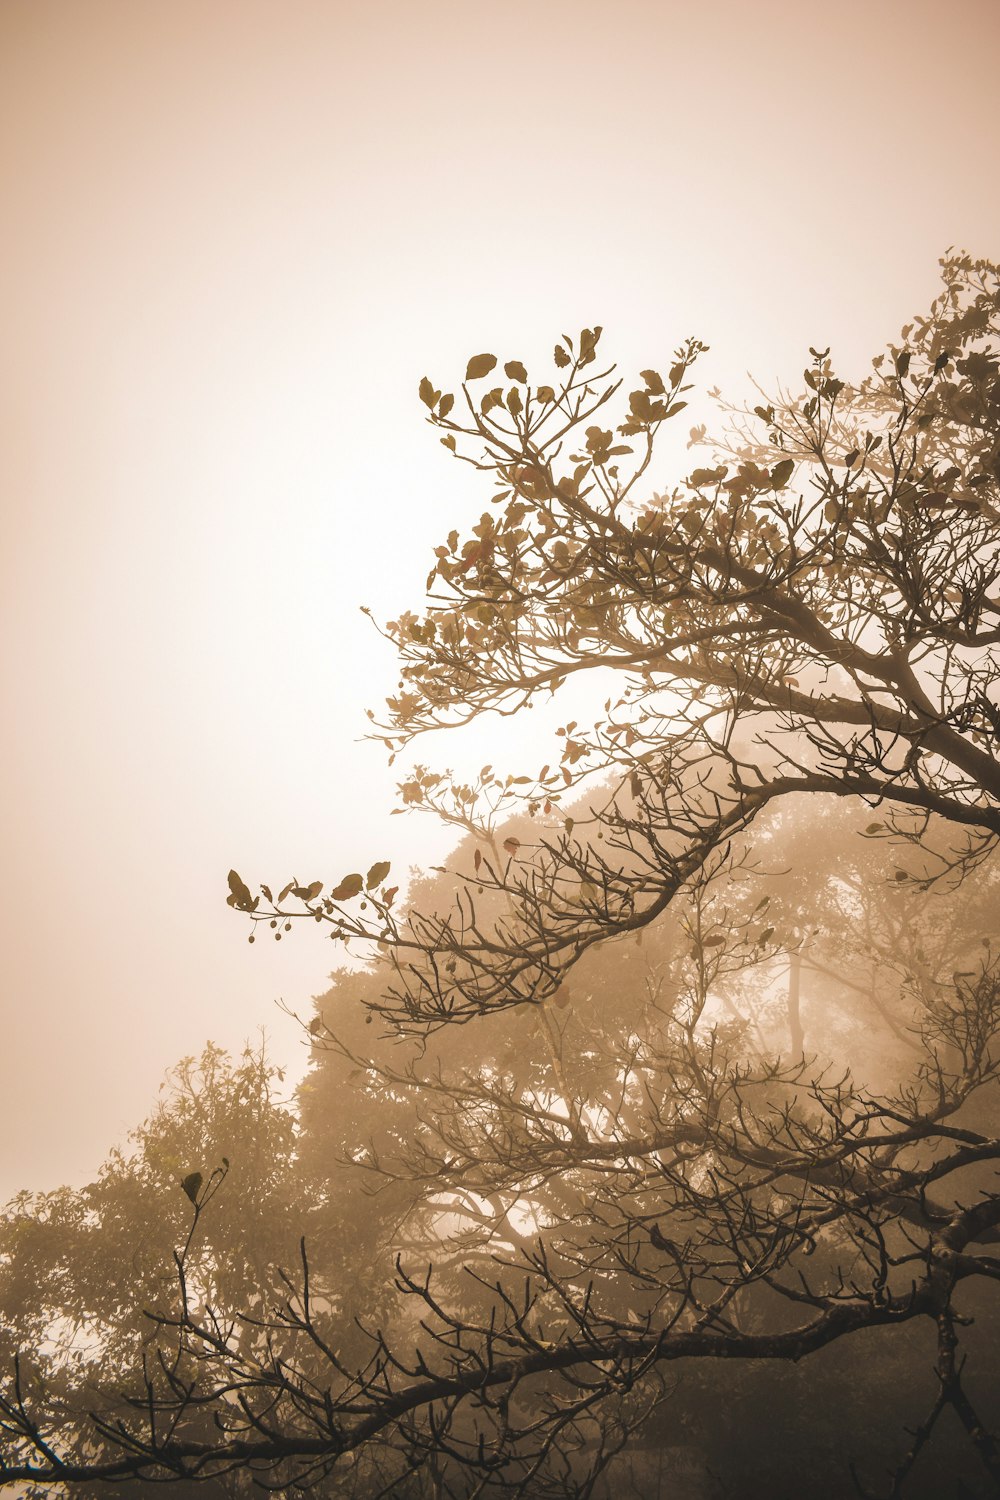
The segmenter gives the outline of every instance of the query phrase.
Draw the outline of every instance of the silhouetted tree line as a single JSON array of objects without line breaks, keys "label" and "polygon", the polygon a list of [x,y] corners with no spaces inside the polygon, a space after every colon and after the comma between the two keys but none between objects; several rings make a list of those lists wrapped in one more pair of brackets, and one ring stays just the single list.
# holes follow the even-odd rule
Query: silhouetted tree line
[{"label": "silhouetted tree line", "polygon": [[629,390],[601,357],[599,327],[554,346],[552,384],[534,385],[520,361],[475,355],[455,396],[425,378],[418,393],[443,444],[494,488],[479,523],[436,547],[425,608],[382,626],[400,654],[401,685],[372,731],[394,757],[422,733],[525,709],[589,672],[602,705],[593,724],[563,723],[550,765],[463,779],[415,762],[400,783],[401,806],[445,820],[462,836],[447,866],[398,889],[386,860],[336,879],[253,889],[231,871],[229,901],[259,937],[304,921],[366,961],[339,971],[305,1027],[313,1065],[293,1102],[261,1050],[232,1061],[213,1047],[175,1069],[156,1111],[87,1189],[21,1195],[6,1207],[0,1249],[2,1479],[50,1495],[61,1486],[109,1495],[162,1479],[229,1496],[265,1491],[344,1496],[799,1496],[946,1496],[1000,1491],[998,1327],[998,914],[1000,554],[1000,267],[949,255],[940,296],[856,386],[835,375],[828,350],[812,350],[803,389],[730,414],[719,440],[691,430],[701,461],[666,494],[650,488],[656,436],[685,409],[697,340]]}]

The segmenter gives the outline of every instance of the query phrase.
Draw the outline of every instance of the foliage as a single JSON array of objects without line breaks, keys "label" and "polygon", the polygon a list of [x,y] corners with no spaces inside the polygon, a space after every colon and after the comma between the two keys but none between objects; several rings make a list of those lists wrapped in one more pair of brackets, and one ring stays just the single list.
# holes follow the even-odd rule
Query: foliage
[{"label": "foliage", "polygon": [[61,1188],[44,1194],[21,1193],[6,1205],[0,1225],[0,1325],[5,1347],[22,1351],[19,1374],[25,1388],[55,1397],[59,1438],[71,1449],[80,1439],[81,1407],[99,1412],[101,1423],[114,1423],[123,1413],[119,1393],[141,1361],[155,1355],[156,1318],[172,1308],[177,1284],[177,1246],[181,1244],[188,1273],[204,1300],[261,1312],[280,1285],[273,1267],[288,1262],[308,1224],[301,1176],[294,1173],[295,1123],[291,1109],[277,1097],[282,1076],[268,1063],[263,1047],[247,1048],[237,1061],[210,1043],[198,1058],[185,1058],[169,1072],[156,1112],[130,1135],[128,1148],[112,1150],[96,1181],[80,1189]]},{"label": "foliage", "polygon": [[[48,1435],[45,1401],[17,1390],[5,1405],[10,1478],[239,1480],[347,1495],[599,1495],[642,1430],[681,1433],[693,1396],[664,1404],[682,1368],[700,1372],[686,1389],[761,1395],[765,1367],[837,1360],[840,1346],[864,1348],[874,1390],[930,1340],[935,1372],[913,1440],[891,1473],[889,1494],[940,1478],[933,1449],[945,1442],[955,1484],[1000,1486],[995,1399],[957,1352],[970,1315],[988,1321],[1000,1226],[996,1117],[1000,970],[995,938],[1000,791],[997,674],[1000,270],[956,255],[943,262],[944,292],[858,387],[836,376],[827,351],[812,351],[802,390],[743,412],[681,485],[645,499],[659,432],[683,410],[698,341],[681,345],[665,375],[647,369],[631,392],[598,359],[600,328],[556,344],[554,384],[533,385],[517,359],[494,387],[495,355],[474,356],[457,399],[425,377],[418,393],[446,448],[495,482],[494,504],[464,540],[454,531],[436,551],[427,608],[384,627],[401,655],[401,685],[377,730],[393,757],[423,733],[521,709],[586,673],[617,682],[593,726],[562,725],[558,758],[534,775],[484,770],[470,783],[417,764],[400,785],[403,807],[428,810],[464,832],[441,902],[426,885],[401,902],[386,860],[336,879],[252,890],[231,871],[228,900],[260,932],[305,920],[374,954],[368,974],[343,978],[308,1030],[322,1061],[303,1099],[304,1157],[319,1189],[315,1250],[279,1279],[267,1307],[205,1293],[188,1246],[177,1258],[180,1298],[157,1312],[159,1354],[132,1411],[60,1456]],[[330,1276],[348,1222],[357,1254],[341,1258],[353,1326]],[[216,1210],[205,1178],[188,1182],[198,1230]],[[941,1438],[945,1411],[967,1436],[973,1469]],[[381,1271],[389,1244],[399,1253],[392,1286]],[[336,1003],[345,991],[364,1003],[366,1015]]]}]

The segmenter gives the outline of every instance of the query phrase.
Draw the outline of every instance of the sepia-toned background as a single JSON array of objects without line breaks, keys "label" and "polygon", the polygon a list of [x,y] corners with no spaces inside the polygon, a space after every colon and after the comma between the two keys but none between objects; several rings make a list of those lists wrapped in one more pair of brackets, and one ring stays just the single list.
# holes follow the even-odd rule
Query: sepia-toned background
[{"label": "sepia-toned background", "polygon": [[[275,999],[301,1009],[324,987],[332,950],[309,931],[252,947],[224,897],[231,864],[249,881],[326,878],[390,857],[398,874],[442,855],[442,833],[391,812],[398,769],[361,736],[393,680],[392,656],[358,606],[385,618],[419,601],[432,545],[489,499],[425,429],[415,389],[423,373],[448,390],[480,349],[539,363],[558,334],[601,322],[608,352],[632,369],[664,358],[690,332],[710,344],[700,378],[738,399],[751,372],[766,385],[796,378],[810,345],[832,345],[839,370],[854,375],[935,291],[937,259],[950,244],[994,256],[1000,243],[1000,118],[992,66],[1000,45],[1000,9],[992,0],[703,3],[581,0],[348,4],[328,0],[4,0],[0,7],[0,494],[2,498],[2,1046],[0,1193],[83,1179],[148,1105],[166,1067],[210,1037],[232,1048],[267,1027],[272,1053],[296,1071],[303,1051]],[[493,759],[507,750],[485,731],[465,754]]]}]

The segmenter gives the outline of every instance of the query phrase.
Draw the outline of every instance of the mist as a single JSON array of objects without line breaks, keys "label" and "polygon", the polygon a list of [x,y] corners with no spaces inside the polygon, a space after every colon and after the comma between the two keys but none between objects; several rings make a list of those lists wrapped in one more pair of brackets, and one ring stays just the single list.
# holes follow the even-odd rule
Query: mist
[{"label": "mist", "polygon": [[[997,1473],[922,1322],[884,1346],[874,1323],[810,1356],[659,1367],[637,1374],[655,1337],[792,1337],[769,1277],[818,1274],[838,1318],[859,1274],[884,1323],[932,1224],[898,1208],[925,1188],[941,1213],[992,1193],[993,1029],[995,722],[991,292],[1000,210],[985,167],[1000,147],[1000,112],[974,65],[1000,42],[1000,20],[985,0],[812,10],[791,3],[460,6],[235,3],[9,0],[0,15],[0,189],[6,209],[2,394],[5,985],[0,1354],[41,1350],[33,1377],[71,1409],[90,1380],[114,1423],[142,1352],[171,1328],[179,1267],[199,1305],[257,1318],[284,1352],[318,1336],[287,1284],[312,1254],[320,1321],[350,1370],[393,1359],[434,1312],[418,1261],[442,1277],[436,1350],[488,1327],[498,1264],[530,1270],[540,1300],[504,1326],[505,1357],[541,1359],[570,1337],[627,1344],[597,1426],[575,1409],[531,1473],[527,1421],[567,1393],[542,1386],[480,1431],[459,1401],[446,1434],[419,1423],[316,1467],[317,1494],[411,1493],[500,1493],[779,1494],[824,1468],[831,1496],[894,1471],[903,1495],[988,1494]],[[898,553],[851,638],[862,667],[771,630],[754,659],[742,634],[716,659],[625,658],[683,616],[699,640],[720,627],[699,561],[682,590],[657,550],[692,495],[690,538],[722,502],[740,510],[740,566],[756,565],[783,525],[817,557],[839,526],[867,525],[851,484],[899,492],[901,471],[862,440],[913,409],[912,481],[941,522],[870,520]],[[787,1183],[765,1236],[742,1174],[755,1146],[796,1167],[849,1138],[855,1178],[822,1179],[855,1264],[803,1199],[800,1237]],[[460,429],[464,387],[477,415],[514,423],[579,360],[584,403],[613,362],[626,382],[554,451]],[[579,519],[543,519],[574,454],[631,540],[614,558]],[[988,1271],[968,1296],[969,1408],[991,1431]],[[0,1482],[60,1494],[12,1403]],[[913,682],[872,687],[872,662],[904,648],[892,621],[913,610]],[[251,1474],[178,1458],[173,1476],[217,1494],[253,1493]],[[817,572],[850,613],[865,569],[846,543]],[[952,350],[920,322],[941,290],[941,257],[956,270]],[[601,431],[649,466],[617,497]],[[796,1434],[779,1464],[756,1435],[775,1402]],[[65,1483],[125,1490],[163,1476],[151,1463]],[[588,1274],[608,1291],[594,1322],[561,1323]],[[903,1475],[904,1434],[945,1391],[944,1411]],[[214,1391],[233,1349],[213,1367],[189,1326],[173,1330]],[[835,733],[804,702],[865,702]],[[74,1463],[93,1439],[45,1408]],[[857,1208],[877,1167],[891,1220]],[[813,442],[808,395],[842,404]],[[935,1151],[967,1151],[938,1199]],[[181,1402],[184,1442],[213,1441]],[[740,1197],[740,1227],[721,1228],[727,1191]],[[536,615],[502,614],[522,583]],[[388,1331],[372,1352],[353,1319]],[[867,1111],[878,1149],[854,1138]]]}]

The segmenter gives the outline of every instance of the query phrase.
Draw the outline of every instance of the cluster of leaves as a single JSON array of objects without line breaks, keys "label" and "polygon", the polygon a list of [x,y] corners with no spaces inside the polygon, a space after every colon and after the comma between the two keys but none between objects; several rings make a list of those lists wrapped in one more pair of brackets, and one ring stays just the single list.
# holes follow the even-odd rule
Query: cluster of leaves
[{"label": "cluster of leaves", "polygon": [[[391,868],[390,861],[379,861],[371,866],[366,876],[356,872],[349,873],[333,885],[327,896],[323,896],[324,882],[317,880],[304,884],[294,878],[283,886],[276,899],[269,886],[263,884],[256,898],[235,870],[230,870],[228,878],[230,892],[226,904],[252,916],[255,928],[259,921],[266,921],[274,933],[275,941],[281,941],[282,931],[291,931],[291,922],[284,918],[280,907],[290,897],[295,898],[317,922],[336,917],[338,903],[349,902],[362,895],[360,911],[367,911],[370,902],[378,913],[387,915],[398,893],[398,887],[386,887],[385,883]],[[269,910],[260,911],[261,898],[269,903]],[[339,927],[330,935],[335,938],[343,935]],[[251,932],[249,942],[255,942],[255,934]]]},{"label": "cluster of leaves", "polygon": [[[520,399],[486,403],[473,392],[494,366],[485,354],[470,362],[460,406],[427,382],[429,417],[462,459],[495,476],[499,514],[485,513],[467,542],[452,533],[437,553],[429,607],[385,627],[400,651],[402,689],[389,700],[383,738],[394,755],[416,735],[490,712],[510,713],[583,673],[620,671],[623,686],[591,728],[567,724],[557,759],[537,773],[498,777],[491,765],[471,784],[418,765],[402,785],[403,806],[428,809],[487,841],[518,806],[546,820],[587,782],[607,789],[594,812],[604,837],[583,847],[567,819],[535,841],[530,857],[491,863],[503,901],[499,930],[480,934],[473,888],[449,917],[404,924],[376,900],[367,914],[338,906],[265,913],[274,922],[310,915],[333,923],[334,936],[386,942],[401,962],[383,1011],[393,1023],[421,1028],[545,998],[590,945],[656,921],[710,851],[751,822],[770,801],[798,792],[856,796],[885,807],[888,834],[923,846],[931,817],[966,830],[965,843],[931,872],[924,857],[902,874],[927,881],[949,867],[960,873],[991,850],[1000,826],[1000,774],[991,751],[998,715],[991,693],[1000,628],[997,592],[995,386],[988,378],[997,323],[995,269],[956,257],[944,263],[946,291],[881,373],[855,388],[833,375],[828,351],[814,351],[804,396],[758,407],[729,438],[741,460],[699,467],[671,494],[641,501],[636,487],[649,470],[656,433],[675,414],[700,344],[681,347],[665,380],[649,369],[618,425],[594,425],[622,388],[612,369],[596,369],[599,328],[558,344],[561,385],[535,388],[512,375]],[[612,455],[608,433],[639,438],[633,453]]]}]

